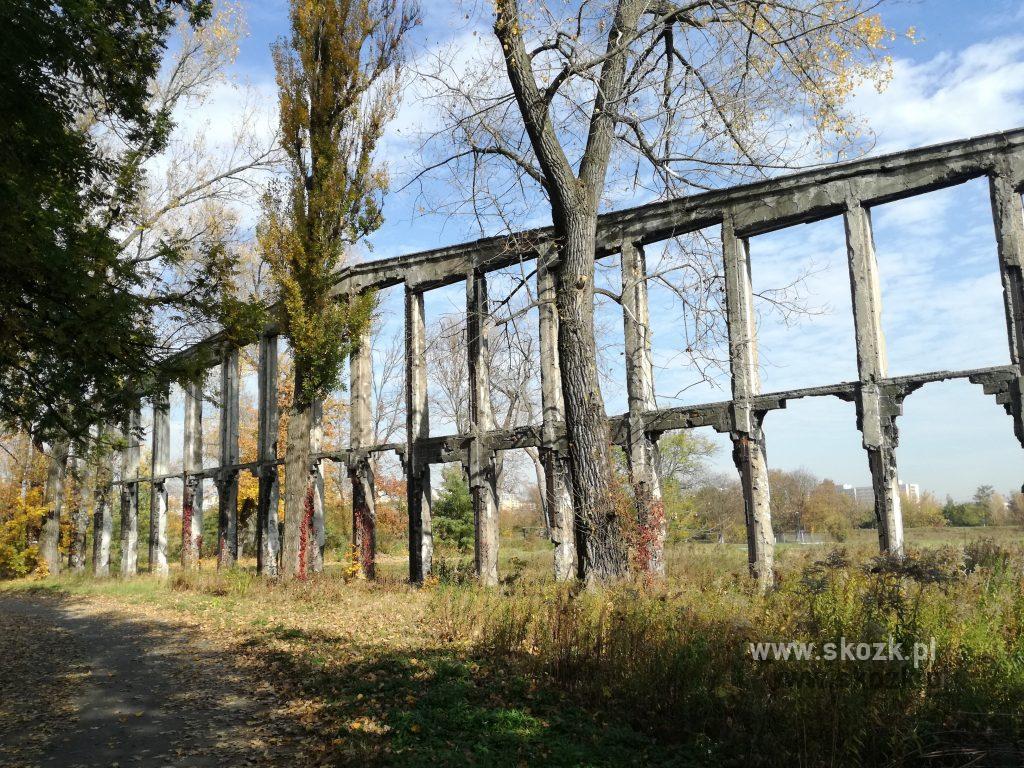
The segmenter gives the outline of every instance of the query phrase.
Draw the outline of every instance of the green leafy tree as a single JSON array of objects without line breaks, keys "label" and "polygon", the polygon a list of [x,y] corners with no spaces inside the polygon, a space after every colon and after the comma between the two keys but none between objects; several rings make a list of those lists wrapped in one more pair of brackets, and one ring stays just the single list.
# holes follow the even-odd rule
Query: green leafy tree
[{"label": "green leafy tree", "polygon": [[[122,258],[117,233],[129,225],[142,179],[142,162],[164,148],[172,124],[168,110],[151,110],[149,84],[158,72],[167,37],[181,12],[194,27],[210,17],[210,0],[102,0],[86,3],[15,0],[0,7],[0,145],[0,271],[5,275],[0,288],[0,391],[0,421],[28,427],[39,440],[60,433],[81,438],[96,421],[122,420],[139,393],[127,386],[152,364],[156,341],[151,305],[138,261]],[[99,145],[90,127],[99,119],[117,128],[118,151]]]},{"label": "green leafy tree", "polygon": [[474,539],[473,509],[471,495],[463,473],[460,467],[451,466],[442,471],[443,483],[441,491],[433,506],[433,531],[440,541],[455,547],[460,552],[467,552],[473,547]]},{"label": "green leafy tree", "polygon": [[313,480],[309,470],[315,404],[338,385],[343,363],[359,342],[370,321],[374,300],[372,294],[341,302],[333,294],[335,275],[352,247],[382,225],[381,198],[388,185],[385,167],[374,158],[385,126],[394,115],[399,99],[399,80],[407,33],[419,22],[418,6],[391,0],[291,0],[291,35],[272,47],[279,94],[281,142],[287,158],[287,180],[267,193],[258,238],[277,290],[282,319],[294,355],[294,393],[289,415],[286,450],[285,527],[282,561],[285,577],[303,576]]}]

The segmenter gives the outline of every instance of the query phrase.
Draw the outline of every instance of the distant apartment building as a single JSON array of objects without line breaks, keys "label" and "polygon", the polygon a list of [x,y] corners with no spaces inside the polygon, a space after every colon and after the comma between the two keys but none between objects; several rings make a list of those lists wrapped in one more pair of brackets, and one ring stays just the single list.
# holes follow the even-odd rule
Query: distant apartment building
[{"label": "distant apartment building", "polygon": [[[853,486],[849,484],[843,484],[841,489],[843,493],[851,497],[858,503],[868,505],[873,505],[874,501],[874,494],[872,486]],[[921,497],[921,493],[919,484],[906,483],[900,482],[898,484],[901,495],[913,502],[919,502]]]}]

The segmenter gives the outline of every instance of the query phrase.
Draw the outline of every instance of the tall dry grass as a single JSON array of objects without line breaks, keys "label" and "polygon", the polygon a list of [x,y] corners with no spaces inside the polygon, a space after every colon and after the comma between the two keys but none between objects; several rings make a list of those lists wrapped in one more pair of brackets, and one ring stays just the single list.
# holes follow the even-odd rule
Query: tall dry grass
[{"label": "tall dry grass", "polygon": [[[776,591],[761,597],[745,581],[696,567],[693,580],[666,586],[632,584],[601,591],[513,582],[502,592],[486,592],[458,585],[440,585],[430,604],[428,625],[440,641],[467,643],[479,656],[503,660],[579,700],[679,745],[680,754],[699,755],[711,765],[1024,765],[1024,553],[991,542],[913,553],[904,561],[853,558],[840,550],[816,560],[793,558]],[[913,642],[935,643],[936,658],[915,668],[912,661],[753,660],[747,647],[750,642],[775,641],[834,642],[890,643],[890,637],[909,656]]]}]

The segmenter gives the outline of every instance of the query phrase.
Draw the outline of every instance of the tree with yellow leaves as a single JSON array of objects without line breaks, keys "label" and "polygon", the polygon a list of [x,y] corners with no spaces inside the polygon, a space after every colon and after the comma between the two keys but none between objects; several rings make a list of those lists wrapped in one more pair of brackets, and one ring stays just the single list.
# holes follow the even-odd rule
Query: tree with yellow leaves
[{"label": "tree with yellow leaves", "polygon": [[374,156],[385,126],[395,113],[407,35],[419,21],[419,8],[410,0],[291,0],[291,37],[275,44],[273,51],[279,94],[281,143],[287,156],[287,180],[267,193],[258,238],[264,256],[270,265],[285,329],[294,354],[294,394],[289,413],[285,462],[285,527],[281,567],[285,578],[305,576],[312,515],[315,468],[311,464],[311,435],[316,404],[338,385],[342,366],[368,325],[373,307],[372,295],[341,302],[333,294],[335,274],[352,247],[382,224],[381,197],[388,184],[386,170]]}]

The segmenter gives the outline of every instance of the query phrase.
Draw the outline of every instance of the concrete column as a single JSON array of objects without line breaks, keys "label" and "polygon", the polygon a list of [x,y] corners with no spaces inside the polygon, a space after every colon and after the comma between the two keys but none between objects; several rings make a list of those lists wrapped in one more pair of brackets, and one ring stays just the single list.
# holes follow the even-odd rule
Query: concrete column
[{"label": "concrete column", "polygon": [[112,436],[112,429],[101,427],[97,435],[96,467],[93,509],[93,576],[104,577],[109,576],[109,562],[113,528],[113,520],[110,500],[112,490],[113,470],[111,458],[106,443]]},{"label": "concrete column", "polygon": [[124,437],[126,444],[121,456],[120,516],[121,520],[121,576],[126,577],[136,576],[138,570],[138,486],[140,450],[137,432],[141,416],[137,410],[133,410],[124,428]]},{"label": "concrete column", "polygon": [[474,272],[467,275],[467,352],[470,405],[470,428],[473,436],[469,448],[468,477],[474,512],[476,574],[483,585],[496,585],[498,581],[499,503],[497,492],[497,479],[494,453],[485,445],[484,434],[494,428],[490,389],[489,360],[489,337],[490,320],[486,276],[483,272]]},{"label": "concrete column", "polygon": [[280,546],[278,532],[279,476],[277,464],[277,455],[279,432],[279,413],[277,395],[278,373],[278,336],[263,334],[259,343],[258,380],[258,429],[257,448],[259,467],[259,484],[257,510],[257,571],[264,576],[276,577],[278,573],[277,563]]},{"label": "concrete column", "polygon": [[361,575],[369,580],[375,577],[376,522],[374,476],[369,456],[362,452],[373,442],[373,430],[371,406],[372,376],[372,347],[367,333],[350,357],[350,446],[354,456],[348,463],[348,472],[352,490],[352,545],[359,562]]},{"label": "concrete column", "polygon": [[69,569],[76,573],[84,573],[86,565],[86,541],[89,525],[95,506],[97,473],[95,451],[83,449],[83,455],[75,458],[76,477],[78,482],[76,498],[71,520],[72,527],[68,561]]},{"label": "concrete column", "polygon": [[153,429],[152,434],[150,522],[149,533],[149,572],[164,575],[168,573],[166,528],[167,524],[168,500],[165,477],[169,470],[169,450],[170,428],[168,393],[166,390],[159,393],[153,400]]},{"label": "concrete column", "polygon": [[203,515],[203,487],[202,478],[196,475],[203,470],[202,401],[203,395],[201,382],[196,381],[185,384],[183,439],[183,471],[182,542],[181,564],[184,570],[192,569],[201,559]]},{"label": "concrete column", "polygon": [[407,286],[405,308],[406,340],[406,391],[407,443],[405,455],[409,525],[409,549],[410,582],[419,583],[431,572],[433,546],[431,522],[431,499],[430,466],[418,456],[417,441],[429,437],[429,412],[427,394],[425,319],[423,294]]},{"label": "concrete column", "polygon": [[893,416],[882,387],[882,381],[887,375],[887,360],[885,342],[881,321],[881,291],[869,211],[856,200],[850,199],[844,214],[857,350],[859,387],[856,400],[858,427],[862,433],[862,443],[868,454],[875,504],[875,510],[881,551],[902,556],[904,545],[903,526],[895,454],[898,437]]},{"label": "concrete column", "polygon": [[539,325],[543,427],[542,459],[545,477],[545,493],[554,552],[554,575],[557,582],[571,579],[576,572],[577,564],[574,519],[569,469],[564,448],[557,435],[564,429],[565,418],[557,344],[559,322],[556,304],[555,276],[547,266],[552,253],[546,250],[537,257],[537,288],[539,304]]},{"label": "concrete column", "polygon": [[657,408],[654,389],[648,295],[646,277],[646,259],[642,248],[631,243],[623,243],[621,255],[622,302],[624,326],[626,375],[629,412],[629,443],[627,453],[638,518],[638,561],[643,572],[658,576],[665,576],[664,546],[667,534],[667,524],[658,473],[657,443],[644,431],[643,413]]},{"label": "concrete column", "polygon": [[51,575],[58,575],[62,566],[59,548],[65,479],[70,452],[70,446],[67,440],[59,439],[51,443],[47,476],[44,489],[44,502],[46,506],[46,513],[40,537],[39,549]]},{"label": "concrete column", "polygon": [[1004,163],[990,179],[990,188],[1004,298],[1011,363],[1018,367],[1018,376],[1011,386],[1009,408],[1014,419],[1015,434],[1020,442],[1024,446],[1024,363],[1024,214],[1020,192],[1014,188],[1009,168]]},{"label": "concrete column", "polygon": [[756,330],[748,249],[746,241],[735,234],[733,222],[727,218],[723,223],[722,230],[732,393],[732,426],[733,458],[741,477],[747,532],[748,560],[751,573],[764,590],[774,583],[774,540],[770,512],[770,493],[761,415],[752,408],[751,399],[760,392]]},{"label": "concrete column", "polygon": [[[311,523],[313,546],[309,551],[309,572],[314,573],[323,572],[326,538],[325,503],[325,481],[324,464],[322,460],[316,458],[312,463],[312,474],[313,514]],[[311,454],[316,454],[323,449],[323,401],[317,400],[313,406],[310,439]]]},{"label": "concrete column", "polygon": [[238,490],[238,470],[233,467],[239,463],[239,351],[235,348],[226,347],[223,351],[221,362],[221,386],[219,451],[218,496],[219,515],[218,522],[218,567],[231,567],[236,563],[238,552],[237,514]]}]

